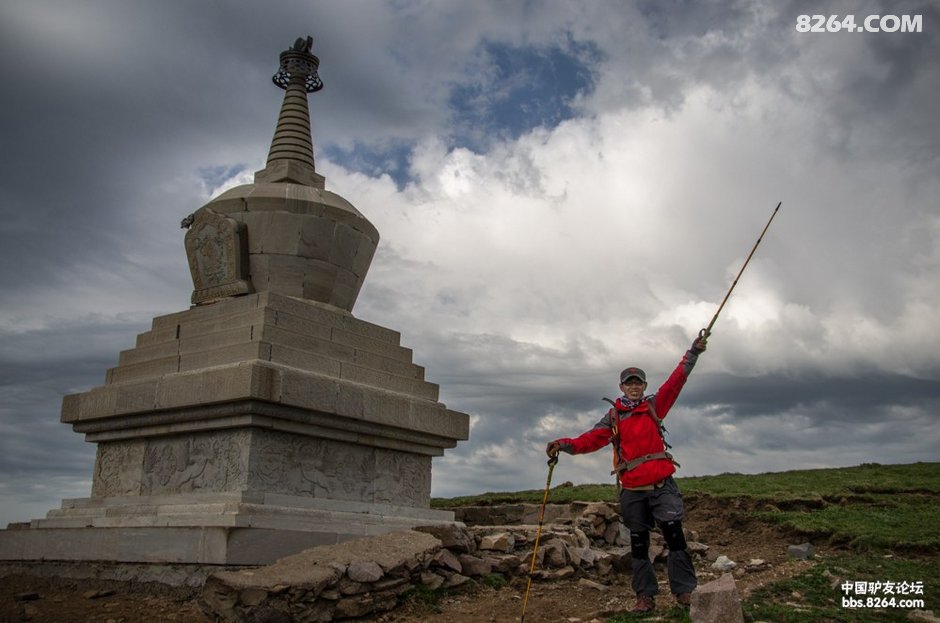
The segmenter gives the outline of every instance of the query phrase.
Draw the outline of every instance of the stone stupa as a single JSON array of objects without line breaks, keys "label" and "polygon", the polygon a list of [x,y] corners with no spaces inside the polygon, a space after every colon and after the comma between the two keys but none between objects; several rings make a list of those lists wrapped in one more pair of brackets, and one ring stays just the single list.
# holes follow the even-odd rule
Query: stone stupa
[{"label": "stone stupa", "polygon": [[101,386],[64,398],[61,419],[98,446],[90,498],[68,500],[24,529],[0,531],[0,560],[94,560],[159,563],[264,564],[309,547],[421,525],[453,521],[453,513],[430,509],[431,460],[469,436],[469,417],[440,404],[438,386],[425,380],[423,368],[413,363],[411,350],[400,345],[400,333],[356,318],[351,313],[380,238],[374,226],[349,202],[329,190],[315,168],[307,96],[323,87],[309,37],[283,53],[274,82],[286,91],[265,169],[255,173],[255,182],[227,190],[187,218],[185,244],[194,284],[191,309],[155,318],[150,330],[138,336],[136,347],[123,352]]}]

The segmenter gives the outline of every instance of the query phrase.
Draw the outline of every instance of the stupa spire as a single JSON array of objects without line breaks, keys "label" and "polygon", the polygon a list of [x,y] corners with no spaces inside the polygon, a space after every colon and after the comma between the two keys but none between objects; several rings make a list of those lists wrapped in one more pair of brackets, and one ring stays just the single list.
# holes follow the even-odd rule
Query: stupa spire
[{"label": "stupa spire", "polygon": [[255,173],[255,183],[294,183],[324,188],[324,177],[316,173],[311,134],[307,94],[317,92],[324,87],[318,74],[319,58],[311,52],[313,38],[309,36],[305,39],[299,37],[292,47],[280,54],[280,67],[272,79],[275,85],[285,90],[284,97],[265,169]]}]

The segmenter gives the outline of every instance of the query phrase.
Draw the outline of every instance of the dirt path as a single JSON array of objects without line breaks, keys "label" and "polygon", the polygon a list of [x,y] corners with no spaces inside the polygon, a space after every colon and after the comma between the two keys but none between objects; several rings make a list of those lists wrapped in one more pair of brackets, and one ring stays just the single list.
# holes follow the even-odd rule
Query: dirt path
[{"label": "dirt path", "polygon": [[[162,623],[168,621],[180,623],[211,623],[198,606],[198,590],[167,588],[160,585],[21,577],[4,579],[0,584],[0,623],[27,621],[35,623]],[[814,563],[792,560],[786,553],[787,545],[795,541],[769,526],[746,518],[744,506],[689,498],[687,527],[695,532],[695,540],[708,544],[711,550],[729,557],[743,567],[755,558],[765,561],[764,567],[739,573],[736,579],[740,591],[746,595],[756,588],[793,575],[810,567]],[[496,589],[479,584],[447,597],[432,605],[413,599],[395,611],[363,620],[390,623],[446,622],[467,623],[519,621],[526,581],[516,577],[509,585]],[[628,574],[616,574],[609,585],[588,584],[576,578],[557,582],[534,582],[526,609],[526,619],[533,621],[586,621],[616,614],[630,608],[633,602]],[[700,583],[719,577],[704,560],[697,563]],[[661,586],[661,596],[657,602],[657,610],[669,610],[673,605],[667,586]],[[659,569],[661,582],[666,579]]]}]

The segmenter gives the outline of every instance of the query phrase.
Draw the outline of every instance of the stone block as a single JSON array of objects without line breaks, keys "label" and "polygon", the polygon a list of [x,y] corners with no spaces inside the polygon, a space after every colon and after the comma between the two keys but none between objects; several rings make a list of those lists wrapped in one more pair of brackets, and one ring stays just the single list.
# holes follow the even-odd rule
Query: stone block
[{"label": "stone block", "polygon": [[302,297],[326,303],[332,303],[331,299],[337,276],[337,268],[326,262],[311,259],[306,261],[302,282]]},{"label": "stone block", "polygon": [[[363,276],[367,271],[372,258],[370,250],[374,251],[377,242],[345,223],[336,223],[335,231],[329,260],[336,265],[342,267],[350,272],[354,272],[354,267],[359,267],[360,271],[356,276]],[[356,258],[361,254],[367,255],[367,258]]]},{"label": "stone block", "polygon": [[179,368],[179,356],[173,356],[112,368],[107,371],[106,380],[107,385],[145,379],[152,379],[177,372]]},{"label": "stone block", "polygon": [[298,248],[298,255],[305,258],[325,261],[329,260],[331,246],[335,235],[336,221],[318,216],[309,215],[301,222],[300,237]]},{"label": "stone block", "polygon": [[[79,406],[75,418],[70,420],[61,419],[64,422],[73,423],[94,418],[99,418],[111,416],[117,413],[117,391],[109,387],[103,387],[90,390],[79,395]],[[73,414],[70,408],[69,413]],[[63,419],[65,414],[63,411]]]},{"label": "stone block", "polygon": [[332,359],[338,362],[352,362],[355,356],[355,351],[352,347],[329,341],[328,336],[324,338],[287,330],[278,325],[266,325],[262,326],[254,338],[275,345],[282,345],[298,350]]},{"label": "stone block", "polygon": [[362,279],[350,271],[343,268],[337,268],[333,282],[333,287],[332,292],[328,299],[325,301],[342,309],[352,309],[354,303],[357,298],[362,285]]},{"label": "stone block", "polygon": [[725,573],[718,579],[700,586],[692,593],[690,615],[692,623],[745,623],[740,598],[732,574]]},{"label": "stone block", "polygon": [[252,325],[247,325],[210,333],[195,335],[179,339],[179,354],[184,355],[214,350],[224,347],[239,344],[251,343],[253,336],[253,329]]},{"label": "stone block", "polygon": [[225,299],[211,305],[200,306],[154,318],[152,325],[154,332],[163,332],[175,335],[181,325],[188,323],[209,321],[230,315],[257,309],[264,293],[255,293],[248,295]]},{"label": "stone block", "polygon": [[229,345],[214,349],[190,353],[180,356],[179,367],[179,372],[187,372],[229,364],[234,364],[256,360],[271,361],[271,345],[261,342],[255,341]]},{"label": "stone block", "polygon": [[324,323],[317,318],[313,318],[296,315],[289,312],[266,308],[273,312],[272,322],[266,322],[264,326],[273,326],[284,331],[284,335],[292,334],[327,341],[333,341],[332,336],[334,329],[332,324]]},{"label": "stone block", "polygon": [[424,382],[423,368],[407,362],[372,353],[356,348],[353,354],[353,363],[367,369],[371,369],[380,373],[386,373],[407,379],[411,381]]},{"label": "stone block", "polygon": [[305,297],[305,283],[309,264],[316,261],[289,255],[265,254],[269,259],[267,277],[267,290],[288,296]]},{"label": "stone block", "polygon": [[337,378],[340,376],[341,363],[334,358],[280,345],[270,345],[269,362],[300,369],[306,372]]},{"label": "stone block", "polygon": [[479,548],[482,550],[494,551],[506,553],[511,553],[515,546],[515,539],[511,533],[505,532],[484,535],[480,541]]},{"label": "stone block", "polygon": [[146,346],[139,346],[133,349],[121,351],[119,355],[118,366],[125,366],[179,355],[178,348],[178,341],[174,339],[175,340],[162,342]]},{"label": "stone block", "polygon": [[[269,292],[268,285],[269,276],[271,271],[271,261],[272,255],[268,255],[257,253],[251,253],[249,256],[249,270],[254,287],[263,296]],[[237,297],[240,298],[248,298],[254,295],[249,295],[249,297]],[[249,233],[249,242],[252,236]],[[232,301],[238,299],[228,299]],[[229,301],[223,301],[224,304]]]},{"label": "stone block", "polygon": [[350,346],[358,353],[367,353],[376,355],[406,364],[412,364],[413,351],[409,348],[402,347],[396,342],[392,343],[386,340],[381,340],[342,328],[332,328],[328,338],[335,343]]},{"label": "stone block", "polygon": [[477,577],[487,575],[492,572],[492,563],[480,557],[469,554],[461,554],[457,557],[461,564],[463,574],[470,577]]},{"label": "stone block", "polygon": [[144,347],[162,343],[175,340],[178,336],[176,326],[168,328],[156,329],[139,334],[136,338],[136,347]]},{"label": "stone block", "polygon": [[434,402],[438,400],[439,390],[439,385],[411,378],[404,377],[393,374],[348,363],[342,363],[340,378],[353,382],[388,390]]},{"label": "stone block", "polygon": [[442,547],[459,552],[472,553],[476,548],[475,541],[471,535],[462,526],[455,524],[438,524],[415,527],[415,531],[425,532],[434,536],[442,542]]},{"label": "stone block", "polygon": [[303,373],[298,370],[285,369],[280,371],[280,392],[277,400],[283,404],[295,406],[325,413],[338,413],[340,390],[340,385],[337,380],[324,376]]},{"label": "stone block", "polygon": [[158,383],[157,379],[143,382],[130,383],[114,386],[113,390],[116,394],[115,401],[115,410],[119,413],[137,413],[149,411],[155,408]]},{"label": "stone block", "polygon": [[160,409],[166,409],[231,401],[241,399],[254,398],[278,402],[281,392],[279,371],[269,365],[262,365],[251,362],[170,375],[162,378],[158,384],[156,407]]},{"label": "stone block", "polygon": [[401,337],[399,332],[355,318],[346,311],[312,300],[305,300],[283,296],[272,292],[264,292],[258,294],[261,304],[278,312],[284,312],[320,324],[341,329],[378,340],[398,345]]},{"label": "stone block", "polygon": [[[180,320],[178,327],[179,339],[185,340],[232,329],[239,327],[249,327],[253,325],[262,325],[274,321],[277,313],[267,308],[259,307],[227,313],[225,305],[226,300],[209,306],[220,313],[209,316],[203,314]],[[205,308],[195,308],[200,310]]]},{"label": "stone block", "polygon": [[322,222],[319,218],[306,215],[272,211],[259,213],[247,212],[244,216],[245,222],[249,223],[258,215],[262,216],[262,226],[253,230],[249,224],[251,234],[260,239],[261,253],[283,255],[295,257],[300,256],[301,238],[305,223],[312,220]]},{"label": "stone block", "polygon": [[[272,228],[278,216],[278,212],[268,211],[245,211],[233,217],[245,224],[248,229],[248,250],[250,255],[261,254],[265,252],[264,244],[266,241],[265,233]],[[272,249],[272,253],[277,252]]]}]

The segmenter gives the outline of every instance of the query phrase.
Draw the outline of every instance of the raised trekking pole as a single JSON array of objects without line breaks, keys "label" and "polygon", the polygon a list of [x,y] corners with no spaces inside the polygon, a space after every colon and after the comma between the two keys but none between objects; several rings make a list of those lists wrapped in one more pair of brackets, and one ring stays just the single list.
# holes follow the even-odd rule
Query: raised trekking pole
[{"label": "raised trekking pole", "polygon": [[782,204],[781,200],[777,205],[749,254],[727,293],[707,327],[700,330],[699,337],[706,338],[711,334],[711,330],[723,308],[744,271],[779,209]]},{"label": "raised trekking pole", "polygon": [[549,468],[546,485],[540,510],[537,530],[530,567],[520,623],[524,623],[527,604],[532,582],[536,560],[541,531],[543,525],[545,509],[547,502],[553,470],[558,461],[558,455],[556,454],[550,457],[547,464]]}]

